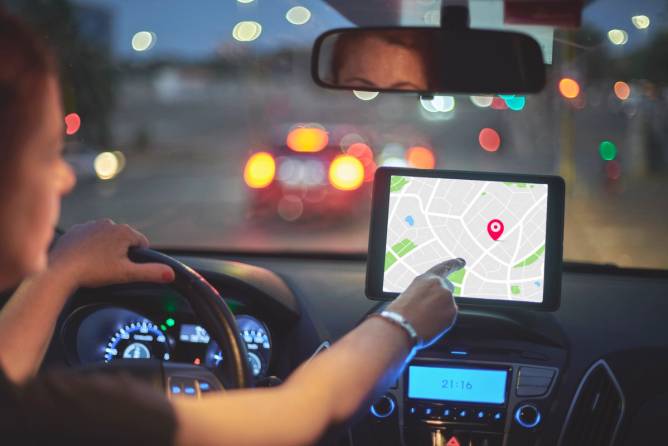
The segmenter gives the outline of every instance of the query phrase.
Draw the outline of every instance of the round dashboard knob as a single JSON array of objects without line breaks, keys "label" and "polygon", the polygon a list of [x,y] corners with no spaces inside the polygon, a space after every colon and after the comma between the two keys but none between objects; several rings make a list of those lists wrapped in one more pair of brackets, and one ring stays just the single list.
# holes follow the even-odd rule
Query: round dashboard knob
[{"label": "round dashboard knob", "polygon": [[521,404],[516,410],[515,415],[515,419],[518,424],[524,428],[530,429],[536,427],[540,423],[541,419],[541,414],[539,410],[534,405],[530,404]]},{"label": "round dashboard knob", "polygon": [[395,402],[390,396],[384,395],[372,405],[370,410],[373,415],[378,418],[385,418],[390,416],[394,412],[395,408]]}]

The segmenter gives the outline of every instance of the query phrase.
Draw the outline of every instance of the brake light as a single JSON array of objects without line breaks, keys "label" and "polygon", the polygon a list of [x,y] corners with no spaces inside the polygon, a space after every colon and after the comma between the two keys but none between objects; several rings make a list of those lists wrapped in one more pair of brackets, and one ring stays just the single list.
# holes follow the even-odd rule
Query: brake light
[{"label": "brake light", "polygon": [[360,160],[365,170],[365,174],[364,181],[368,182],[373,180],[376,168],[376,165],[374,161],[374,157],[372,149],[366,144],[362,143],[354,143],[350,145],[346,151],[347,154],[354,156]]},{"label": "brake light", "polygon": [[406,157],[409,166],[416,168],[429,169],[433,169],[435,166],[435,157],[432,151],[428,148],[420,146],[414,146],[409,148],[407,152]]},{"label": "brake light", "polygon": [[291,130],[288,134],[286,142],[289,148],[296,152],[314,153],[322,150],[328,145],[328,135],[326,131],[320,128],[312,127],[298,127]]},{"label": "brake light", "polygon": [[244,171],[244,180],[249,187],[257,189],[269,186],[275,177],[276,167],[275,161],[272,155],[266,152],[260,152],[252,155],[247,162]]},{"label": "brake light", "polygon": [[333,160],[330,166],[329,173],[329,180],[333,187],[340,190],[349,191],[357,189],[360,187],[364,180],[365,174],[364,167],[359,159],[350,155],[340,155]]}]

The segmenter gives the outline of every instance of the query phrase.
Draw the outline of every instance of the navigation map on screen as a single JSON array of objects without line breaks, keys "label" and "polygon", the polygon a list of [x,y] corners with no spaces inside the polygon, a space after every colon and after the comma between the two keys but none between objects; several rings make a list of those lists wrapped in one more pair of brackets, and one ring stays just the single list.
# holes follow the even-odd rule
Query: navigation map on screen
[{"label": "navigation map on screen", "polygon": [[464,258],[467,263],[465,268],[452,274],[448,278],[455,286],[454,295],[461,297],[536,302],[543,302],[548,185],[542,184],[399,176],[391,176],[383,288],[385,292],[403,292],[415,277],[441,261],[459,257]]}]

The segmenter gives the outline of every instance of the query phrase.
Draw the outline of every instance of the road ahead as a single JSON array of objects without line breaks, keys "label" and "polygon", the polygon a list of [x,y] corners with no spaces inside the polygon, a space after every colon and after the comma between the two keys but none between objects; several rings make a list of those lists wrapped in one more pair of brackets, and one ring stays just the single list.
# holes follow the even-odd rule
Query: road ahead
[{"label": "road ahead", "polygon": [[[150,89],[133,87],[131,94],[123,94],[114,118],[115,149],[125,150],[128,167],[113,181],[82,180],[64,203],[62,226],[102,216],[130,223],[146,233],[156,246],[264,250],[301,250],[366,251],[368,231],[368,202],[352,215],[305,224],[251,219],[247,213],[248,193],[240,174],[248,154],[264,147],[271,125],[300,122],[345,123],[378,129],[370,139],[372,146],[401,126],[406,126],[434,149],[439,168],[541,173],[559,172],[564,162],[560,142],[565,132],[573,132],[573,159],[576,177],[569,179],[565,236],[565,259],[668,268],[668,238],[664,235],[668,217],[667,176],[632,175],[629,167],[634,156],[629,147],[640,127],[632,125],[633,120],[604,102],[574,113],[571,127],[563,127],[569,118],[546,97],[529,98],[524,111],[518,112],[477,109],[463,96],[449,119],[435,120],[421,109],[415,97],[382,95],[370,102],[359,101],[346,92],[323,92],[288,83],[248,95],[223,84],[205,96],[178,98],[156,98]],[[607,183],[597,145],[603,138],[617,142],[624,171],[620,181]],[[482,151],[476,137],[482,127],[494,127],[502,136],[502,145],[496,154]],[[147,148],[141,153],[133,149],[131,143],[141,131],[149,135]]]}]

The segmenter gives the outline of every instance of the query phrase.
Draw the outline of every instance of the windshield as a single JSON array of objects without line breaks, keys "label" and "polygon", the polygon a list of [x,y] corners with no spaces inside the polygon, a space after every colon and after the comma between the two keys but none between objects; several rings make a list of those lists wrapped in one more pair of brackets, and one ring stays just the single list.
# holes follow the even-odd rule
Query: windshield
[{"label": "windshield", "polygon": [[[522,28],[538,39],[549,67],[547,86],[539,95],[494,97],[444,96],[426,100],[410,94],[378,94],[320,89],[310,79],[310,50],[316,36],[329,29],[367,24],[438,26],[440,2],[427,0],[397,2],[399,10],[387,12],[359,4],[346,10],[341,2],[236,0],[187,2],[180,0],[62,0],[45,2],[9,1],[4,3],[39,28],[60,56],[67,128],[67,157],[77,171],[78,185],[64,201],[61,227],[105,216],[137,226],[159,247],[243,251],[365,252],[367,248],[371,178],[377,165],[404,165],[478,171],[560,174],[567,182],[564,255],[567,260],[668,269],[668,238],[665,233],[668,216],[668,88],[668,9],[664,1],[597,0],[585,3],[581,30],[563,30],[547,26]],[[471,1],[472,26],[500,26],[503,21],[502,2]]]}]

